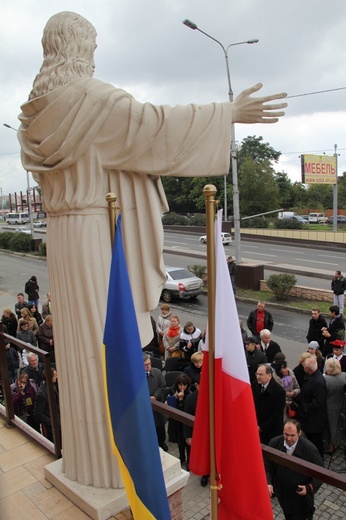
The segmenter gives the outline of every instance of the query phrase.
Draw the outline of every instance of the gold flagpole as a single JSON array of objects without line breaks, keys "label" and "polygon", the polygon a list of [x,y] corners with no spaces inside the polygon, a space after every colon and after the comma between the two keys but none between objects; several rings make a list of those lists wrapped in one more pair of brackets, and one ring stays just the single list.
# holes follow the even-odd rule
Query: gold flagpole
[{"label": "gold flagpole", "polygon": [[218,520],[218,476],[216,472],[215,439],[215,420],[214,397],[214,367],[215,345],[215,250],[214,232],[215,214],[215,205],[219,202],[214,200],[217,191],[215,185],[206,185],[203,190],[206,201],[206,225],[207,247],[207,263],[208,285],[208,338],[209,360],[209,401],[210,445],[210,466],[211,470],[210,475],[211,505],[211,520]]},{"label": "gold flagpole", "polygon": [[116,224],[117,212],[120,208],[116,206],[116,202],[117,198],[115,194],[113,193],[109,193],[106,195],[106,199],[108,204],[109,218],[110,227],[111,243],[113,249],[114,241]]}]

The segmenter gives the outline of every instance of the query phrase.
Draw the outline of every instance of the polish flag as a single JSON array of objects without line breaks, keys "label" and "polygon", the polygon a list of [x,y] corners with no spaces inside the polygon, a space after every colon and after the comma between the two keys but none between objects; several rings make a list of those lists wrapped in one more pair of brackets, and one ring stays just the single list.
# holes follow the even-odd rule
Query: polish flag
[{"label": "polish flag", "polygon": [[[218,513],[219,520],[273,520],[273,515],[267,485],[254,405],[237,311],[221,237],[222,209],[215,224],[215,258],[216,280],[215,313],[215,349],[214,372],[215,399],[214,403],[215,417],[215,448],[216,472],[219,476],[218,484],[222,486],[218,493],[219,500]],[[198,475],[210,474],[209,397],[208,353],[207,340],[204,359],[191,447],[190,466],[191,471]]]}]

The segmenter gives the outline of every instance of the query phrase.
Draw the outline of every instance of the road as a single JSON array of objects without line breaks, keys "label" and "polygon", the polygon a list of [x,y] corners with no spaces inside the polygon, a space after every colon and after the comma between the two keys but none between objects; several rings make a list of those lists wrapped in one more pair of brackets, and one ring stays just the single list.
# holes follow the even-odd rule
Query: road
[{"label": "road", "polygon": [[[298,285],[323,289],[330,289],[330,282],[335,270],[339,269],[343,272],[346,260],[346,253],[336,251],[329,253],[325,250],[313,248],[306,248],[290,244],[286,246],[243,240],[242,245],[242,261],[264,263],[264,270],[266,280],[272,274],[277,274],[277,270],[273,271],[270,267],[277,267],[284,264],[288,269],[291,265],[295,270],[300,269],[306,272],[306,274],[296,274]],[[178,253],[183,250],[191,252],[191,256],[181,257],[181,266],[194,265],[192,264],[206,265],[206,245],[199,242],[199,237],[192,234],[182,234],[165,232],[165,257],[166,265],[171,265],[172,258],[175,251]],[[225,254],[235,256],[234,243],[225,247]]]},{"label": "road", "polygon": [[[294,266],[301,266],[313,269],[315,268],[329,270],[333,273],[337,269],[342,270],[346,262],[346,252],[330,252],[314,247],[309,248],[297,246],[292,244],[284,245],[280,243],[279,245],[242,240],[242,256],[243,260],[260,261],[270,262],[274,264],[290,264]],[[178,250],[182,248],[203,252],[206,252],[206,245],[199,242],[199,236],[191,234],[169,232],[165,232],[165,245],[172,247]],[[234,254],[234,241],[232,244],[224,247],[226,254]]]},{"label": "road", "polygon": [[[8,306],[14,308],[17,293],[23,291],[24,285],[31,275],[36,275],[40,288],[41,303],[45,301],[45,296],[49,289],[46,261],[0,252],[0,310]],[[309,316],[304,314],[275,308],[267,308],[272,312],[275,324],[272,338],[279,343],[284,351],[291,366],[295,366],[302,351],[306,349],[305,338]],[[203,294],[195,301],[191,302],[187,301],[175,302],[172,306],[174,313],[178,314],[183,325],[187,320],[192,320],[196,326],[203,330],[206,326],[207,320],[207,298]],[[242,302],[237,302],[238,314],[245,324],[248,314],[254,307],[254,303]],[[154,319],[158,318],[160,305],[153,313]],[[178,262],[181,257],[177,256]],[[229,334],[233,334],[230,329]]]}]

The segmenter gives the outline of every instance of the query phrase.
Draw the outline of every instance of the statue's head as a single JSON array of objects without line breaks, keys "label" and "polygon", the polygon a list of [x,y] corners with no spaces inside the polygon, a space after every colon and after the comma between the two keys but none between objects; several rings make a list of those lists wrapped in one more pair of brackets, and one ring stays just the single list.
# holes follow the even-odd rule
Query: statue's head
[{"label": "statue's head", "polygon": [[30,98],[37,97],[66,84],[70,81],[79,77],[92,77],[94,69],[94,52],[96,48],[96,31],[90,22],[83,17],[75,13],[66,11],[56,14],[49,19],[45,27],[42,40],[44,59],[41,69],[34,82],[33,90],[30,95]]}]

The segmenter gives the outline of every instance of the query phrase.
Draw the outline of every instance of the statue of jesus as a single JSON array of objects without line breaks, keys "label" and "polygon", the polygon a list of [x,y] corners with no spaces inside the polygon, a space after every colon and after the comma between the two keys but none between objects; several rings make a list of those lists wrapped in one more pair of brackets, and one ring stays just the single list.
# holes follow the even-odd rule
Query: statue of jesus
[{"label": "statue of jesus", "polygon": [[104,488],[123,486],[110,448],[103,393],[101,350],[106,307],[111,251],[108,212],[105,195],[114,191],[121,207],[126,258],[138,321],[142,345],[149,343],[152,333],[149,312],[157,306],[165,277],[162,255],[163,243],[162,215],[168,208],[160,177],[165,175],[176,176],[209,176],[225,175],[229,170],[231,122],[250,123],[277,122],[286,103],[271,103],[285,94],[254,98],[250,96],[261,88],[261,83],[245,91],[233,102],[169,107],[138,102],[127,92],[93,78],[96,31],[86,19],[72,12],[61,12],[51,17],[45,27],[42,41],[44,60],[27,101],[21,107],[19,135],[24,169],[30,171],[41,187],[44,206],[48,216],[47,239],[47,259],[54,316],[55,353],[59,376],[64,470],[66,477],[81,484]]}]

